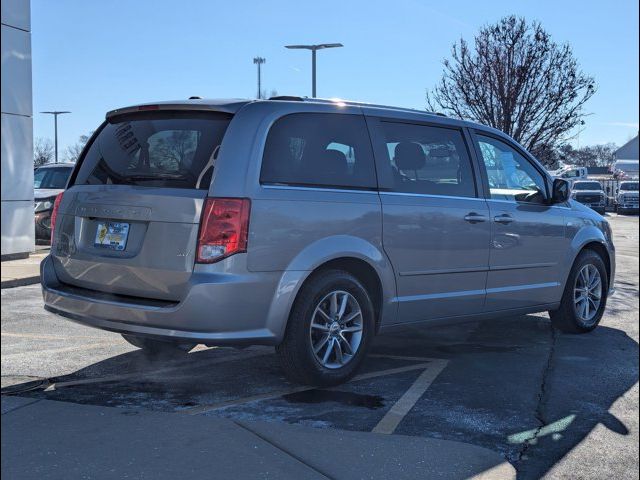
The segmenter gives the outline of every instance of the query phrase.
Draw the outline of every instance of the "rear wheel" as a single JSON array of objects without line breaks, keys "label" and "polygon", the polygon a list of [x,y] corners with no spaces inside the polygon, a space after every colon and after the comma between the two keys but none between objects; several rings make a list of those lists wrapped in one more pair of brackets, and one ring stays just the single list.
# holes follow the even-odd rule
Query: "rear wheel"
[{"label": "rear wheel", "polygon": [[603,259],[594,250],[585,250],[578,256],[570,273],[559,309],[549,313],[554,327],[564,332],[571,333],[586,333],[596,328],[602,318],[606,304],[609,287],[607,272]]},{"label": "rear wheel", "polygon": [[121,336],[130,344],[141,349],[147,353],[154,355],[162,355],[183,354],[187,353],[197,345],[194,343],[179,343],[154,339],[146,337],[124,334]]},{"label": "rear wheel", "polygon": [[305,283],[298,295],[291,313],[283,342],[275,350],[286,375],[290,380],[300,383],[323,386],[335,385],[346,381],[354,375],[362,362],[370,345],[375,326],[374,311],[369,294],[362,284],[353,276],[347,272],[338,270],[328,270],[318,274]]}]

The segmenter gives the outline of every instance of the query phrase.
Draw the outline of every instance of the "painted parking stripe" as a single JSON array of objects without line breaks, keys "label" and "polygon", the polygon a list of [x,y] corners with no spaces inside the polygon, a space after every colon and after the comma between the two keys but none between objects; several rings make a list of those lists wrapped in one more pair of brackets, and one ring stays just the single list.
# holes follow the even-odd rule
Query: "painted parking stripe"
[{"label": "painted parking stripe", "polygon": [[[183,413],[191,415],[196,415],[226,407],[238,405],[253,402],[277,398],[285,395],[307,391],[316,389],[316,387],[308,386],[301,386],[288,389],[250,396],[213,404],[208,404],[200,405],[179,411],[179,413]],[[361,374],[356,376],[347,383],[349,383],[383,376],[396,374],[404,372],[429,368],[430,363],[421,363],[412,365],[388,369]]]},{"label": "painted parking stripe", "polygon": [[101,342],[97,343],[91,343],[77,346],[33,350],[23,352],[7,353],[2,355],[3,359],[25,356],[33,356],[45,354],[45,355],[49,355],[76,351],[89,350],[100,348],[111,345],[111,342]]},{"label": "painted parking stripe", "polygon": [[[70,337],[68,336],[54,335],[36,334],[24,333],[2,332],[1,337],[18,338],[38,339],[47,340],[59,340],[67,342],[70,340],[77,340],[86,339],[95,340],[97,336],[74,336]],[[120,340],[116,340],[105,338],[104,341],[109,342],[116,344],[120,344],[123,342]]]},{"label": "painted parking stripe", "polygon": [[371,432],[385,434],[392,434],[400,423],[426,391],[435,379],[448,364],[448,360],[432,361],[411,386],[398,400],[385,415]]}]

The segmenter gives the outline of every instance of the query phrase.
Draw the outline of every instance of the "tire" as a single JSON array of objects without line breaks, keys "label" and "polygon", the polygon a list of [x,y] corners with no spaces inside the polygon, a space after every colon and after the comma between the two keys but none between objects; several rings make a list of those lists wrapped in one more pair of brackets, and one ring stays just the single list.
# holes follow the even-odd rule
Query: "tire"
[{"label": "tire", "polygon": [[136,347],[141,349],[150,355],[156,356],[182,354],[186,354],[197,345],[194,343],[179,343],[154,339],[146,337],[124,334],[121,335],[127,342]]},{"label": "tire", "polygon": [[[553,326],[560,331],[568,333],[586,333],[596,329],[603,315],[606,305],[609,288],[609,280],[604,262],[600,255],[592,250],[588,249],[581,252],[578,256],[569,275],[560,306],[557,310],[549,312]],[[582,293],[577,290],[584,282],[585,277],[581,273],[590,270],[594,279],[596,270],[600,280],[600,291],[594,290],[593,298],[590,293],[582,289]],[[584,306],[585,300],[588,307],[587,311],[589,315],[594,314],[589,320],[584,318]],[[596,309],[594,301],[598,293],[600,295],[599,302]],[[587,299],[580,301],[575,297],[579,295]]]},{"label": "tire", "polygon": [[[369,294],[359,280],[349,273],[341,270],[326,270],[313,275],[302,287],[294,303],[282,343],[276,347],[277,356],[287,378],[293,382],[317,386],[330,386],[342,383],[353,377],[364,359],[369,348],[375,331],[375,317],[373,305]],[[320,346],[319,350],[313,351]]]}]

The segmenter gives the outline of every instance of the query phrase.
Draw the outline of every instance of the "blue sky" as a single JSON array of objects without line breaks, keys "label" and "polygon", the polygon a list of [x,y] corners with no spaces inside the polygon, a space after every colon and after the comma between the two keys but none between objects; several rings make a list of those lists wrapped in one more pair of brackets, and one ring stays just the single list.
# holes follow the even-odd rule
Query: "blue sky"
[{"label": "blue sky", "polygon": [[318,53],[318,96],[343,98],[424,109],[425,89],[434,85],[441,75],[443,58],[448,57],[452,43],[461,37],[471,40],[480,27],[511,13],[540,21],[558,42],[570,42],[584,72],[595,76],[600,89],[585,108],[591,114],[578,140],[581,145],[609,142],[624,143],[638,132],[638,0],[582,1],[418,1],[414,0],[376,1],[250,1],[140,0],[132,1],[32,0],[32,23],[34,136],[53,138],[53,119],[36,112],[55,109],[74,112],[60,118],[59,135],[61,152],[80,135],[97,128],[107,110],[139,102],[186,98],[192,95],[207,97],[253,97],[256,91],[256,70],[251,59],[258,54],[268,59],[263,70],[263,87],[281,94],[310,95],[310,53],[283,49],[284,44],[342,42],[346,47]]}]

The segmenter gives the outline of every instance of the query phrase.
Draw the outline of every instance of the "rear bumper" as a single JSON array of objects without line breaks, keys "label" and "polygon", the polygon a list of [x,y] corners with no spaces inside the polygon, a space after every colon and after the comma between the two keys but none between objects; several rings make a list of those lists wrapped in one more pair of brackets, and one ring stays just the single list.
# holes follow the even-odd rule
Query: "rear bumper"
[{"label": "rear bumper", "polygon": [[194,273],[194,279],[185,298],[179,302],[166,302],[113,295],[65,285],[58,280],[50,257],[46,257],[41,264],[41,280],[45,309],[84,325],[115,332],[179,341],[202,343],[209,345],[244,345],[251,344],[276,345],[281,341],[287,317],[280,304],[274,305],[282,272],[250,273],[239,275],[224,273]]}]

